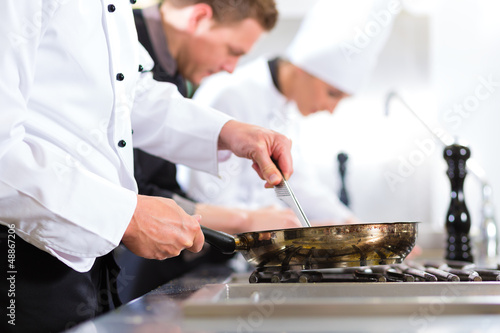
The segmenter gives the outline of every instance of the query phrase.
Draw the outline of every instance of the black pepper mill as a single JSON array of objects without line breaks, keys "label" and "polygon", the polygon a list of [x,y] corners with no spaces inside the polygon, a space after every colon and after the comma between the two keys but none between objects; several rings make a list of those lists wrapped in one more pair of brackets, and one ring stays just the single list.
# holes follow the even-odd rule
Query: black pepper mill
[{"label": "black pepper mill", "polygon": [[466,168],[466,162],[469,158],[471,153],[469,148],[456,144],[445,147],[443,156],[448,164],[448,169],[447,174],[451,183],[451,200],[446,221],[446,228],[448,236],[446,255],[446,260],[456,260],[469,262],[473,262],[470,245],[469,233],[471,225],[470,216],[465,202],[463,188],[465,177],[467,173]]},{"label": "black pepper mill", "polygon": [[347,193],[345,181],[346,167],[346,163],[348,159],[348,155],[342,152],[337,155],[337,159],[339,163],[339,172],[341,180],[341,187],[340,191],[339,196],[340,201],[346,205],[348,208],[349,204],[349,198]]}]

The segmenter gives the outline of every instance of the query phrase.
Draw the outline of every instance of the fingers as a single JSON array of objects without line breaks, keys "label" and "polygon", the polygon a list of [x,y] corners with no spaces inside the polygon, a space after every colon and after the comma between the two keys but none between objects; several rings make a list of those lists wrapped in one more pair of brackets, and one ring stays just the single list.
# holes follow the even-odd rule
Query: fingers
[{"label": "fingers", "polygon": [[205,240],[204,236],[200,228],[199,234],[198,232],[194,237],[193,242],[191,247],[186,247],[185,249],[191,252],[196,253],[200,252],[204,246]]},{"label": "fingers", "polygon": [[[197,231],[194,235],[193,241],[192,242],[192,246],[188,247],[185,249],[191,252],[196,253],[201,251],[204,245],[205,239],[200,227]],[[195,218],[199,227],[199,224],[201,220],[201,216],[199,215],[194,215],[193,217]]]},{"label": "fingers", "polygon": [[275,162],[281,173],[288,181],[293,172],[293,165],[291,153],[290,154],[291,148],[291,141],[285,137],[281,137],[282,143],[281,140],[276,147],[272,152],[271,159]]},{"label": "fingers", "polygon": [[198,252],[202,249],[204,242],[204,237],[199,224],[201,216],[191,216],[186,213],[172,200],[163,198],[143,196],[139,195],[136,210],[122,239],[123,243],[135,254],[146,258],[157,259],[165,259],[179,255],[182,250],[187,249],[193,252]]},{"label": "fingers", "polygon": [[204,243],[204,236],[201,230],[199,222],[201,219],[200,215],[189,216],[179,207],[177,208],[182,211],[182,212],[180,221],[172,221],[170,226],[164,228],[172,230],[172,232],[165,235],[169,244],[165,249],[167,253],[174,253],[168,257],[178,256],[183,250],[188,250],[195,253],[202,250]]},{"label": "fingers", "polygon": [[[261,179],[265,179],[263,174],[260,169],[259,165],[255,162],[252,165],[252,167],[257,173]],[[266,181],[265,185],[265,188],[272,188],[275,186]],[[281,182],[281,179],[280,180]]]},{"label": "fingers", "polygon": [[287,180],[293,172],[292,159],[290,154],[281,154],[277,151],[275,159],[273,154],[270,156],[264,153],[260,154],[256,154],[252,157],[254,162],[251,167],[257,172],[260,177],[266,181],[265,188],[271,188],[280,183],[284,175]]},{"label": "fingers", "polygon": [[281,173],[271,158],[267,149],[255,149],[251,157],[254,162],[252,166],[262,179],[266,180],[267,183],[271,185],[276,185],[280,183],[282,178]]},{"label": "fingers", "polygon": [[277,185],[281,182],[283,175],[287,180],[293,172],[292,162],[292,158],[290,153],[291,149],[291,141],[285,137],[276,133],[272,138],[272,143],[264,150],[256,150],[252,157],[254,163],[252,166],[259,175],[262,178],[267,181],[266,187],[271,187]]}]

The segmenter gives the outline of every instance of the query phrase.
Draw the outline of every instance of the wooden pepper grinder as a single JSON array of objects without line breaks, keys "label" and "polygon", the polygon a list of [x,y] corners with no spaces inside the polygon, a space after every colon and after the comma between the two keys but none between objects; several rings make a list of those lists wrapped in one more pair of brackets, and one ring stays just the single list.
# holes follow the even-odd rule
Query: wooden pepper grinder
[{"label": "wooden pepper grinder", "polygon": [[456,260],[469,262],[473,262],[473,258],[471,253],[469,233],[471,225],[470,215],[465,202],[463,188],[465,177],[467,173],[466,166],[466,162],[470,157],[471,153],[469,148],[456,144],[445,147],[443,156],[448,164],[448,169],[447,174],[451,183],[451,200],[446,221],[446,227],[448,238],[447,242],[446,257],[447,260]]},{"label": "wooden pepper grinder", "polygon": [[342,152],[337,155],[337,159],[339,163],[339,171],[341,182],[341,187],[340,191],[339,196],[340,201],[345,204],[345,206],[349,207],[349,197],[347,193],[345,180],[346,170],[346,163],[348,159],[348,155]]}]

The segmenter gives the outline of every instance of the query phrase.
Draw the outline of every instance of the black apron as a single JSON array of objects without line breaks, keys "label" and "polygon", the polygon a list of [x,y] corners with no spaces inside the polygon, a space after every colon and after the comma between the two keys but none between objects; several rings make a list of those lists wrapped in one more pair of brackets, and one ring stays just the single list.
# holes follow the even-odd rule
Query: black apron
[{"label": "black apron", "polygon": [[[80,273],[72,269],[51,255],[26,242],[12,232],[5,225],[0,225],[0,253],[4,264],[0,265],[1,272],[0,291],[0,305],[2,309],[0,323],[0,332],[18,332],[27,333],[32,332],[43,333],[64,331],[86,320],[91,319],[120,305],[116,284],[119,268],[114,261],[112,254],[97,258],[90,272]],[[7,262],[7,258],[15,259]],[[9,248],[11,256],[8,258]]]}]

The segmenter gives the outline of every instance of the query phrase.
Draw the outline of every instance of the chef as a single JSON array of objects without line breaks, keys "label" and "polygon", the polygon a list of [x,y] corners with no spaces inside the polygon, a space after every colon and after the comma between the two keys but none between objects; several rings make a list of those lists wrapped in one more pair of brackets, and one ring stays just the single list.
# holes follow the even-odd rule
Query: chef
[{"label": "chef", "polygon": [[57,332],[111,309],[116,292],[108,283],[116,272],[110,252],[121,242],[136,254],[148,258],[163,259],[175,256],[185,249],[196,252],[202,248],[204,238],[199,226],[200,216],[190,216],[170,199],[138,195],[133,173],[132,147],[137,145],[149,153],[217,174],[217,150],[229,150],[239,156],[253,159],[257,173],[271,186],[282,179],[273,159],[288,178],[292,172],[290,140],[272,131],[239,122],[226,115],[183,98],[173,84],[154,81],[150,72],[153,62],[138,42],[129,0],[102,1],[66,0],[31,1],[27,0],[6,0],[0,13],[0,103],[2,107],[0,126],[0,245],[3,257],[2,274],[9,274],[0,280],[0,303],[3,309],[9,308],[9,316],[0,319],[0,332]]},{"label": "chef", "polygon": [[[231,10],[232,0],[219,1],[219,6],[214,6],[211,0],[190,1],[164,0],[161,4],[134,10],[134,14],[139,40],[152,57],[155,63],[152,74],[156,80],[173,82],[184,96],[189,96],[193,85],[199,85],[201,80],[213,73],[223,71],[232,73],[239,58],[248,52],[262,33],[270,31],[275,25],[278,15],[274,0],[242,0],[236,10]],[[265,213],[197,203],[186,197],[176,180],[176,165],[170,162],[149,154],[136,147],[134,151],[135,175],[140,193],[170,197],[187,211],[202,215],[206,226],[230,233],[234,233],[252,230],[262,230],[261,225],[275,222],[277,227],[297,226],[298,221],[289,210],[267,209]]]},{"label": "chef", "polygon": [[[276,22],[278,14],[274,0],[242,0],[236,8],[232,0],[220,0],[216,7],[211,0],[188,1],[172,0],[164,0],[161,4],[134,10],[134,16],[139,40],[154,60],[155,64],[152,71],[155,80],[173,82],[184,96],[189,96],[190,86],[199,84],[202,79],[211,73],[221,71],[233,72],[239,58],[249,51],[261,34],[272,29]],[[276,228],[300,226],[298,219],[290,209],[268,207],[257,210],[240,209],[195,202],[182,191],[176,180],[176,165],[164,159],[150,154],[139,148],[134,148],[134,172],[140,194],[171,198],[188,213],[201,215],[205,226],[230,233],[236,233],[263,229],[272,225]],[[205,246],[204,250],[196,255],[185,252],[174,258],[164,261],[149,260],[136,256],[122,247],[118,248],[116,258],[122,270],[118,282],[118,288],[122,302],[134,299],[204,263],[225,261],[232,257],[221,253],[217,249]]]},{"label": "chef", "polygon": [[[297,34],[286,52],[286,57],[270,59],[260,58],[240,67],[231,76],[223,73],[208,78],[196,92],[194,99],[224,112],[242,121],[273,129],[285,133],[295,141],[300,141],[299,120],[303,117],[325,109],[332,114],[341,100],[356,93],[362,88],[374,66],[378,55],[389,35],[394,17],[399,11],[398,4],[390,1],[353,1],[330,0],[318,2],[305,17]],[[221,166],[221,172],[228,176],[222,179],[189,170],[189,181],[183,184],[187,189],[189,194],[199,200],[222,205],[256,208],[278,202],[272,190],[266,192],[251,173],[252,163],[230,159]],[[295,173],[290,183],[308,218],[318,224],[350,223],[356,221],[351,211],[345,207],[325,184],[316,178],[314,169],[303,156],[298,145],[292,145],[292,152],[295,163]]]}]

